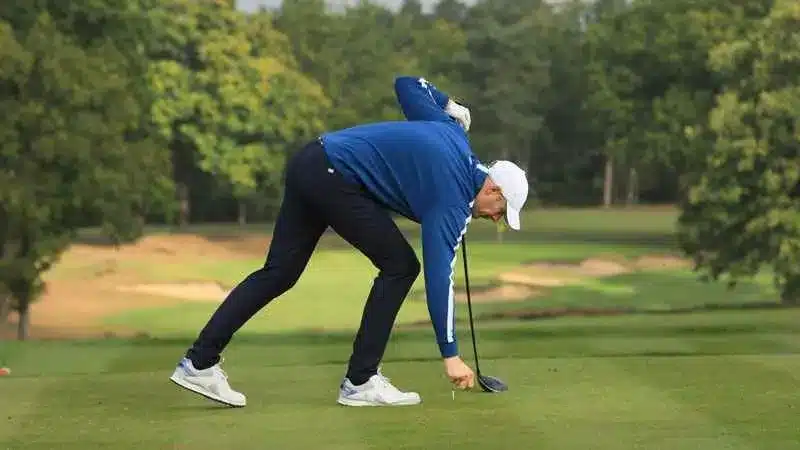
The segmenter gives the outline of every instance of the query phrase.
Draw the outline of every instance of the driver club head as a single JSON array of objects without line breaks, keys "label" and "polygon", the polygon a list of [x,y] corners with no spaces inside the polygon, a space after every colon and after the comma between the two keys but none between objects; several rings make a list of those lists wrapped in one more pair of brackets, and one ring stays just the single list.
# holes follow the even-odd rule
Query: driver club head
[{"label": "driver club head", "polygon": [[484,392],[492,393],[496,393],[503,392],[508,390],[508,386],[502,381],[495,377],[490,376],[486,375],[480,375],[476,378],[478,379],[478,383]]}]

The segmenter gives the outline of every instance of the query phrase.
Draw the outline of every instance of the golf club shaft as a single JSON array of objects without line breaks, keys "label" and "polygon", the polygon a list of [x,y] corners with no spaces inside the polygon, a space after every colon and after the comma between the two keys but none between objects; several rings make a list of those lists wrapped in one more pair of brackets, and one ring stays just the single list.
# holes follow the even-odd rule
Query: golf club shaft
[{"label": "golf club shaft", "polygon": [[473,314],[471,304],[470,284],[468,274],[467,252],[466,245],[466,238],[465,235],[462,239],[462,250],[466,292],[470,325],[471,334],[474,354],[476,370],[478,377],[481,374],[479,366],[478,356],[475,332],[473,320]]}]

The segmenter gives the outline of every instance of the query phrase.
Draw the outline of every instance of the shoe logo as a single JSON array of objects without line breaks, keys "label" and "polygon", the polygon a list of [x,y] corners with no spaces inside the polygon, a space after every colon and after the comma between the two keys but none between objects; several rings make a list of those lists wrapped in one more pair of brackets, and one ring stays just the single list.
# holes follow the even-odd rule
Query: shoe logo
[{"label": "shoe logo", "polygon": [[358,391],[355,389],[349,386],[347,386],[346,382],[343,381],[340,385],[340,389],[345,396],[355,395]]}]

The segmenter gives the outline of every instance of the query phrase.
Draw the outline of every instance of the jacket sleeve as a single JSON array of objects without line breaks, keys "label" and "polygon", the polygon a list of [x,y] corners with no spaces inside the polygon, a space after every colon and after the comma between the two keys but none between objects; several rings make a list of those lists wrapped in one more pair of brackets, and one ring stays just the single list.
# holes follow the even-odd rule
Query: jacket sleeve
[{"label": "jacket sleeve", "polygon": [[441,92],[433,85],[422,77],[400,76],[395,79],[394,87],[396,96],[405,117],[410,121],[420,120],[427,121],[448,121],[453,120],[444,110],[449,100],[449,96]]},{"label": "jacket sleeve", "polygon": [[470,216],[467,209],[460,207],[453,207],[440,210],[433,211],[422,218],[422,240],[425,284],[428,309],[442,358],[458,355],[458,350],[455,329],[454,276],[456,253]]}]

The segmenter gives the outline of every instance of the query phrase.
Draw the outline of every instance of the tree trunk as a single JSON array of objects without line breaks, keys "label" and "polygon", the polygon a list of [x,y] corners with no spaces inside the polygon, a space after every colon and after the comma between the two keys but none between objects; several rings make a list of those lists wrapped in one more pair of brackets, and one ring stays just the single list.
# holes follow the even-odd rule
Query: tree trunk
[{"label": "tree trunk", "polygon": [[30,318],[30,311],[29,307],[27,303],[23,303],[24,306],[21,307],[18,313],[18,325],[17,334],[18,340],[22,341],[26,340],[29,334]]},{"label": "tree trunk", "polygon": [[800,305],[800,277],[790,277],[786,282],[781,291],[781,303],[788,306],[795,306]]},{"label": "tree trunk", "polygon": [[177,187],[178,193],[179,208],[179,213],[178,224],[179,228],[184,228],[189,225],[190,208],[189,189],[187,185],[183,183],[179,183]]},{"label": "tree trunk", "polygon": [[0,296],[0,324],[6,323],[10,314],[11,310],[11,300],[10,296]]},{"label": "tree trunk", "polygon": [[238,200],[238,223],[241,227],[242,226],[246,225],[247,221],[247,207],[246,203],[242,200]]},{"label": "tree trunk", "polygon": [[607,156],[605,167],[604,186],[604,200],[603,204],[605,208],[609,208],[612,204],[613,200],[613,156]]},{"label": "tree trunk", "polygon": [[638,195],[639,187],[638,178],[638,174],[635,168],[631,167],[629,170],[628,189],[626,200],[627,205],[633,205],[638,203]]},{"label": "tree trunk", "polygon": [[784,295],[782,296],[781,297],[781,303],[788,306],[796,306],[800,305],[800,295]]}]

